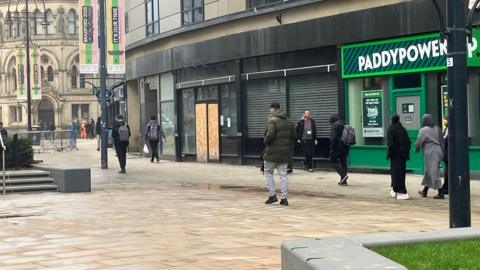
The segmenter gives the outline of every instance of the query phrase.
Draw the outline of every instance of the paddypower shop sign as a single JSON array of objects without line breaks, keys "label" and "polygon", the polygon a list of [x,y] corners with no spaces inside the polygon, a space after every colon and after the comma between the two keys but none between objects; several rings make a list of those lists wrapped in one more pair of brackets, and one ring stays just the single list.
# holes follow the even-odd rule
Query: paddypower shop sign
[{"label": "paddypower shop sign", "polygon": [[[349,78],[371,76],[438,70],[446,70],[447,66],[447,44],[446,40],[441,40],[439,34],[428,34],[419,36],[400,38],[381,41],[350,45],[342,47],[342,78]],[[474,29],[473,34],[473,44],[468,44],[467,57],[467,66],[480,66],[480,30]]]}]

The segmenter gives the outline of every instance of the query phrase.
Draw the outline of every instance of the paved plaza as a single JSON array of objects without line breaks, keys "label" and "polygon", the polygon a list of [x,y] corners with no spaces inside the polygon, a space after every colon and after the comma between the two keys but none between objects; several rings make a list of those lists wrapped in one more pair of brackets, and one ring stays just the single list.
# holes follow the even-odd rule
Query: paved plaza
[{"label": "paved plaza", "polygon": [[[415,231],[448,228],[448,200],[440,201],[420,198],[415,193],[420,187],[421,177],[408,176],[408,187],[413,199],[409,201],[397,201],[389,197],[389,175],[351,174],[350,187],[338,187],[335,173],[321,171],[310,173],[297,170],[290,180],[290,206],[265,205],[266,194],[263,179],[256,167],[217,164],[179,163],[163,161],[159,164],[150,164],[147,159],[134,156],[128,158],[126,175],[117,175],[118,167],[112,151],[109,155],[110,170],[100,170],[99,152],[95,151],[95,143],[82,141],[78,151],[38,154],[35,159],[42,159],[46,163],[66,164],[92,167],[93,193],[71,194],[54,193],[10,195],[0,199],[0,270],[37,269],[123,269],[127,270],[164,269],[280,269],[280,245],[284,239],[359,234],[371,232]],[[473,181],[472,186],[473,225],[480,224],[480,182]]]}]

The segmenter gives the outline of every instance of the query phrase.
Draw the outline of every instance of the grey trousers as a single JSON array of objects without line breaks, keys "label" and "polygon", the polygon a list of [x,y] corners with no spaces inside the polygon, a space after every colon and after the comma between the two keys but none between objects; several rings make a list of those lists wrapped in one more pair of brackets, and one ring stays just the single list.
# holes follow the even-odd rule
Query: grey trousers
[{"label": "grey trousers", "polygon": [[280,183],[281,199],[286,199],[288,195],[288,176],[287,171],[288,163],[279,163],[264,161],[264,173],[267,187],[269,191],[269,196],[273,196],[276,194],[275,187],[275,183],[273,175],[275,168],[280,177]]}]

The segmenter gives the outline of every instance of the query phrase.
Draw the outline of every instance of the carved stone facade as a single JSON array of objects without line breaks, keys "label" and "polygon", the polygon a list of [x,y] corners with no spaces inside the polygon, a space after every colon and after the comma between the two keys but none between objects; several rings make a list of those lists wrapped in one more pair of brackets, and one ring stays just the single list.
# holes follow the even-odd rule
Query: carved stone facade
[{"label": "carved stone facade", "polygon": [[[73,119],[96,119],[99,115],[98,102],[87,81],[93,81],[89,76],[85,77],[79,74],[79,61],[78,38],[79,23],[78,2],[69,0],[59,1],[45,0],[45,9],[42,1],[29,1],[29,27],[31,38],[31,46],[40,48],[41,60],[40,59],[43,92],[41,100],[32,102],[32,124],[36,126],[40,123],[53,124],[58,128],[68,128]],[[15,88],[18,69],[17,60],[17,47],[25,47],[25,0],[12,0],[9,8],[8,1],[0,0],[0,119],[8,128],[23,129],[27,124],[27,102],[18,102]]]}]

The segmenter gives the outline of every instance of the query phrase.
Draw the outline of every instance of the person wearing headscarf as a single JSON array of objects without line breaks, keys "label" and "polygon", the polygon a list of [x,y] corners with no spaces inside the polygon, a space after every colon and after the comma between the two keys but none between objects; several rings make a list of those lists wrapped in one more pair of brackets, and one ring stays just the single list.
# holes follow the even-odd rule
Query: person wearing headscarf
[{"label": "person wearing headscarf", "polygon": [[441,189],[442,185],[439,166],[444,154],[442,150],[443,144],[443,139],[442,130],[434,124],[432,115],[429,114],[424,115],[422,120],[424,128],[420,129],[418,137],[415,146],[416,153],[423,149],[424,157],[424,166],[425,171],[422,184],[425,188],[418,193],[423,197],[427,197],[428,189],[433,189],[438,190],[438,194],[433,198],[438,199],[445,199]]},{"label": "person wearing headscarf", "polygon": [[406,163],[410,158],[411,141],[406,130],[400,122],[400,119],[398,115],[393,115],[391,119],[391,124],[388,130],[387,138],[388,142],[387,158],[390,160],[391,168],[391,185],[392,187],[391,196],[400,200],[406,200],[410,199],[405,185],[406,175]]}]

